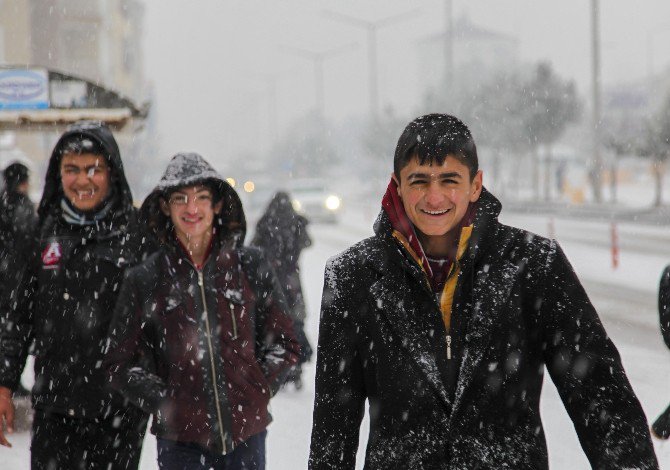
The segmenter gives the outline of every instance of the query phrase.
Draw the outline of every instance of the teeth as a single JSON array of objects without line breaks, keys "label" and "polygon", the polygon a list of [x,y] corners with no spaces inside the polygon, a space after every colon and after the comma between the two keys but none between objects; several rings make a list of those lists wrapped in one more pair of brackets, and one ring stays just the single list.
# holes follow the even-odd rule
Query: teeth
[{"label": "teeth", "polygon": [[424,210],[425,213],[432,215],[440,215],[444,214],[448,212],[448,209],[441,211],[434,211]]}]

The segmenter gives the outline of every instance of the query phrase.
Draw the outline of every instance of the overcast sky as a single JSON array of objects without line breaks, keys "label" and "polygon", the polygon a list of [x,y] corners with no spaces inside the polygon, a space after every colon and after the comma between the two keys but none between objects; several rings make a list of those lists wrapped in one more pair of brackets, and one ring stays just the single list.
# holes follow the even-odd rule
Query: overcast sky
[{"label": "overcast sky", "polygon": [[[247,0],[233,1],[211,0],[146,0],[145,33],[146,78],[153,84],[161,151],[166,157],[180,150],[196,150],[215,161],[232,163],[241,156],[265,150],[272,130],[270,114],[273,83],[279,132],[296,118],[313,108],[315,103],[313,63],[288,51],[295,48],[318,52],[340,48],[346,51],[325,61],[325,116],[334,122],[340,122],[348,116],[364,116],[368,109],[368,80],[366,35],[363,30],[327,17],[323,10],[332,10],[372,21],[407,12],[406,18],[378,30],[380,107],[391,105],[403,115],[412,112],[417,106],[421,91],[416,69],[416,42],[427,35],[444,30],[445,9],[443,0],[340,0],[331,2],[312,0]],[[518,38],[520,58],[525,61],[549,60],[562,77],[574,79],[581,94],[587,98],[590,89],[590,2],[585,0],[453,0],[454,17],[468,16],[475,25]],[[670,0],[601,0],[602,76],[604,83],[645,81],[651,71],[667,69],[670,63]]]}]

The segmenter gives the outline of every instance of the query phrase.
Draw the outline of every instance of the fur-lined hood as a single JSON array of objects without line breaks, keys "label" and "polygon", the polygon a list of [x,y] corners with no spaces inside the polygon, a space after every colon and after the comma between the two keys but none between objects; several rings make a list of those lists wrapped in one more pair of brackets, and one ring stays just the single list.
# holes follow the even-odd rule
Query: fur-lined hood
[{"label": "fur-lined hood", "polygon": [[164,244],[170,240],[173,229],[173,225],[169,217],[162,212],[160,206],[160,198],[166,199],[176,189],[197,184],[207,184],[216,192],[215,201],[223,201],[221,213],[215,216],[214,225],[217,241],[222,242],[228,239],[232,239],[234,246],[241,246],[246,232],[246,221],[241,201],[237,193],[223,177],[200,155],[196,153],[178,153],[172,158],[158,184],[145,200],[140,210],[141,221],[147,226],[160,244]]}]

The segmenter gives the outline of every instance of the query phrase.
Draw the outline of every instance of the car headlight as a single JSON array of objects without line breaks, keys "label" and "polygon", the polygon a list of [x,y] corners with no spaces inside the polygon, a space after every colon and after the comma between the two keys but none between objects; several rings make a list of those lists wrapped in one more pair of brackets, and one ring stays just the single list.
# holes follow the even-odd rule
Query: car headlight
[{"label": "car headlight", "polygon": [[325,205],[327,209],[331,211],[335,211],[339,209],[341,204],[341,199],[338,197],[334,195],[330,195],[326,198],[325,203]]}]

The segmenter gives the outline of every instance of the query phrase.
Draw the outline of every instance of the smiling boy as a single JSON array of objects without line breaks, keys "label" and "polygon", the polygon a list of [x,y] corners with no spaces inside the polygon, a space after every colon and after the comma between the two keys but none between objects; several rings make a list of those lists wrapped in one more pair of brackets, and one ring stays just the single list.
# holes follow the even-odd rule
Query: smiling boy
[{"label": "smiling boy", "polygon": [[[39,208],[35,241],[23,255],[25,263],[14,268],[22,272],[20,285],[10,298],[2,299],[3,322],[0,331],[0,417],[8,433],[12,432],[13,416],[12,391],[16,389],[30,347],[35,357],[35,384],[32,390],[32,399],[35,412],[31,444],[31,469],[78,468],[137,469],[148,417],[111,390],[102,366],[102,361],[108,329],[125,270],[142,258],[141,236],[118,145],[109,128],[104,123],[87,121],[74,124],[58,140],[50,158]],[[11,446],[4,433],[0,422],[0,445]]]},{"label": "smiling boy", "polygon": [[105,362],[113,384],[127,399],[153,414],[152,431],[157,437],[158,467],[162,469],[189,469],[264,470],[266,429],[272,419],[268,409],[270,399],[277,391],[290,367],[298,360],[299,348],[281,289],[270,266],[258,249],[242,246],[247,224],[239,195],[203,157],[195,153],[179,153],[173,157],[158,185],[142,204],[141,215],[157,239],[158,250],[126,276],[110,330],[109,349]]},{"label": "smiling boy", "polygon": [[326,268],[317,357],[316,391],[309,469],[354,469],[364,402],[369,401],[370,426],[365,469],[547,469],[548,459],[539,406],[545,367],[558,390],[593,469],[658,469],[644,414],[623,370],[620,358],[570,265],[556,242],[498,223],[501,203],[483,187],[476,146],[468,128],[454,116],[434,114],[417,118],[406,127],[397,144],[393,172],[372,237],[357,244],[329,261]]}]

